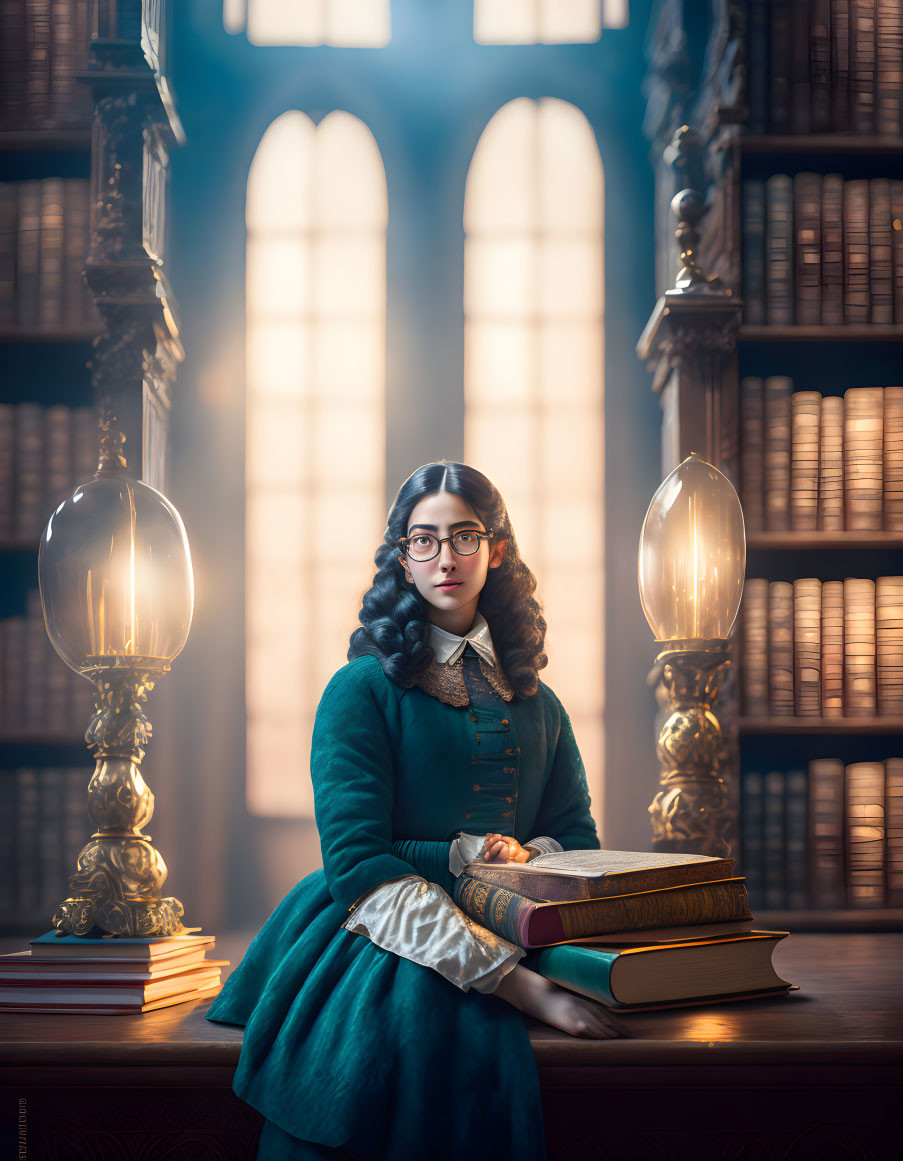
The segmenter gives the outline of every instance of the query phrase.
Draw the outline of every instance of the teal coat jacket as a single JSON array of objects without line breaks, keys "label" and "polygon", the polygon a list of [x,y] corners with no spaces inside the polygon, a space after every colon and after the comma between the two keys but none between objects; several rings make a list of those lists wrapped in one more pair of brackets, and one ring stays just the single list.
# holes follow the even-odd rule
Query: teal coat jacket
[{"label": "teal coat jacket", "polygon": [[321,1158],[340,1148],[373,1161],[406,1161],[425,1152],[436,1161],[498,1144],[519,1161],[543,1161],[545,1150],[535,1062],[523,1018],[495,995],[461,991],[433,970],[396,956],[341,927],[357,900],[384,881],[417,874],[453,893],[453,879],[448,868],[450,843],[459,832],[513,834],[522,844],[539,835],[552,836],[566,849],[599,848],[583,767],[566,713],[554,693],[540,681],[537,693],[490,710],[446,704],[417,687],[404,689],[387,678],[375,657],[358,657],[331,679],[317,709],[310,764],[323,866],[297,884],[270,916],[206,1015],[208,1019],[246,1026],[242,1052],[232,1088],[266,1118],[259,1158]]}]

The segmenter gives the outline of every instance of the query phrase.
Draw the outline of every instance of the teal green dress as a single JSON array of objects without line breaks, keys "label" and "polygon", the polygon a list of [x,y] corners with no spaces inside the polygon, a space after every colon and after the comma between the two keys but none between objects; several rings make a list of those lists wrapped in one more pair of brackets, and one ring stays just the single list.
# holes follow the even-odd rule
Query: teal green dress
[{"label": "teal green dress", "polygon": [[323,693],[314,724],[311,770],[323,866],[299,882],[271,914],[207,1013],[209,1020],[245,1026],[242,1050],[232,1086],[236,1094],[266,1117],[257,1158],[303,1161],[352,1157],[376,1161],[464,1161],[499,1150],[518,1161],[543,1161],[546,1155],[536,1064],[521,1013],[495,995],[460,990],[436,971],[381,949],[364,936],[341,927],[358,900],[379,884],[406,875],[417,874],[453,893],[448,850],[457,833],[508,833],[523,843],[538,835],[552,836],[566,849],[599,848],[583,768],[567,715],[553,692],[540,681],[536,695],[484,707],[448,704],[416,687],[405,689],[388,679],[375,657],[358,657],[336,673]]}]

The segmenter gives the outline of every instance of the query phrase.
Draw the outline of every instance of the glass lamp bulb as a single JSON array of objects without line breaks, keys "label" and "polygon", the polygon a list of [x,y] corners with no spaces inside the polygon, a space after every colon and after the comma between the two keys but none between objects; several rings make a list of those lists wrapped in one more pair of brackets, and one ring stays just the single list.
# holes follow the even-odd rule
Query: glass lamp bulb
[{"label": "glass lamp bulb", "polygon": [[165,669],[185,645],[193,611],[193,576],[186,532],[178,511],[161,493],[119,471],[102,471],[62,501],[50,518],[42,536],[39,551],[39,581],[47,631],[57,652],[73,670],[83,674],[101,665],[128,664],[129,657]]},{"label": "glass lamp bulb", "polygon": [[656,492],[648,508],[640,537],[638,566],[639,588],[643,610],[657,640],[727,639],[739,609],[745,572],[746,550],[745,525],[737,491],[720,471],[693,453],[668,475]]}]

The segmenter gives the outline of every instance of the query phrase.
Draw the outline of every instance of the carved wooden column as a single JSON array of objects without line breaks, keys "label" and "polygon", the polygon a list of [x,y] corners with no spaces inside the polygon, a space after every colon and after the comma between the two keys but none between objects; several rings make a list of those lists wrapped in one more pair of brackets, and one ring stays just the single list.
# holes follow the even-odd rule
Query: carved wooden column
[{"label": "carved wooden column", "polygon": [[91,372],[103,421],[119,428],[124,438],[123,449],[130,473],[163,491],[171,388],[184,353],[179,336],[178,309],[165,271],[169,149],[185,140],[164,74],[167,12],[165,0],[95,0],[89,69],[83,78],[92,86],[93,103],[91,239],[85,274],[104,324],[105,333],[95,341]]}]

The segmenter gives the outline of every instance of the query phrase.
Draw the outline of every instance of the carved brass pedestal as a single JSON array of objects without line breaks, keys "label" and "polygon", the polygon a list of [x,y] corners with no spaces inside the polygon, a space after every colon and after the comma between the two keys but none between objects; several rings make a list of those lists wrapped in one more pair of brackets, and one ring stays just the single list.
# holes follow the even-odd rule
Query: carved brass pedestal
[{"label": "carved brass pedestal", "polygon": [[97,657],[91,677],[95,685],[95,712],[85,737],[89,746],[95,749],[96,767],[88,789],[90,819],[97,829],[78,857],[78,869],[69,881],[69,896],[61,902],[52,919],[53,927],[62,934],[90,935],[99,932],[134,937],[169,935],[182,932],[183,905],[175,898],[160,896],[167,872],[164,860],[141,830],[153,816],[154,797],[138,769],[152,728],[142,706],[154,684],[170,667],[157,661],[138,657]]},{"label": "carved brass pedestal", "polygon": [[730,662],[725,640],[659,641],[667,647],[657,657],[669,713],[658,738],[657,751],[662,768],[661,789],[648,809],[652,817],[654,849],[661,851],[684,852],[726,857],[731,849],[722,834],[730,821],[727,790],[718,768],[718,752],[721,739],[721,726],[712,710],[723,674]]}]

